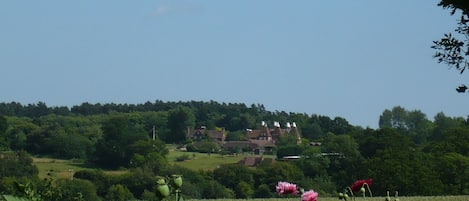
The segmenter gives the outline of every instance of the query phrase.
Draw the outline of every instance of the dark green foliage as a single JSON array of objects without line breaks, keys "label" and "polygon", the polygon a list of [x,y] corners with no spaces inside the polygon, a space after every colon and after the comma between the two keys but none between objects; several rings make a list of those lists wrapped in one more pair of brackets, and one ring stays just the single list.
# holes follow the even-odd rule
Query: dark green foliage
[{"label": "dark green foliage", "polygon": [[215,169],[213,173],[215,179],[223,185],[235,191],[236,198],[247,198],[251,197],[253,193],[254,193],[252,189],[254,184],[253,171],[247,167],[242,165],[235,164],[231,165],[224,165],[219,168]]},{"label": "dark green foliage", "polygon": [[199,142],[194,142],[187,145],[187,147],[186,147],[189,152],[193,152],[208,153],[218,153],[220,150],[220,145],[214,142],[210,141],[197,141]]},{"label": "dark green foliage", "polygon": [[235,190],[236,198],[243,199],[247,199],[252,197],[254,193],[254,191],[252,185],[244,181],[240,181],[236,187]]},{"label": "dark green foliage", "polygon": [[217,181],[213,180],[209,180],[200,187],[203,189],[202,196],[203,198],[208,199],[235,198],[235,194],[232,189],[226,187],[222,185]]},{"label": "dark green foliage", "polygon": [[431,122],[427,119],[425,114],[417,110],[409,111],[402,107],[397,106],[390,110],[385,110],[381,116],[380,115],[379,124],[380,128],[393,128],[404,134],[410,136],[415,143],[423,143],[427,141],[431,134]]},{"label": "dark green foliage", "polygon": [[6,140],[5,132],[7,128],[7,119],[3,116],[0,115],[0,151],[3,150],[7,150],[9,147],[9,145]]},{"label": "dark green foliage", "polygon": [[445,9],[449,9],[451,15],[458,14],[457,28],[451,33],[444,34],[444,37],[437,41],[433,41],[434,45],[430,47],[438,51],[432,56],[438,59],[438,63],[443,63],[451,67],[455,67],[462,74],[469,66],[469,62],[467,61],[469,53],[469,44],[467,40],[469,36],[469,4],[467,1],[453,0],[441,0],[438,5]]},{"label": "dark green foliage", "polygon": [[192,157],[188,154],[183,154],[183,155],[176,157],[176,159],[175,160],[179,162],[185,161],[190,159]]},{"label": "dark green foliage", "polygon": [[91,182],[87,180],[75,179],[71,180],[67,179],[61,179],[56,181],[56,186],[60,186],[62,194],[62,200],[73,200],[77,198],[77,197],[81,197],[84,200],[92,200],[99,201],[100,199],[97,195],[96,189],[95,185]]},{"label": "dark green foliage", "polygon": [[276,184],[280,181],[286,181],[296,183],[304,179],[304,173],[296,166],[292,163],[288,162],[276,162],[269,166],[264,166],[259,170],[264,172],[262,173],[263,177],[259,178],[259,183],[268,185],[271,189],[275,189]]},{"label": "dark green foliage", "polygon": [[93,183],[96,188],[96,191],[99,196],[103,197],[105,196],[108,189],[111,185],[111,178],[103,173],[102,171],[94,171],[82,170],[84,171],[79,171],[75,172],[74,177],[78,179],[87,180]]},{"label": "dark green foliage", "polygon": [[144,149],[145,145],[139,145],[141,140],[149,140],[148,135],[135,123],[130,121],[131,119],[124,116],[120,115],[112,117],[106,122],[103,125],[103,138],[98,141],[96,145],[96,150],[95,154],[96,158],[95,162],[100,165],[106,167],[113,168],[126,167],[130,166],[130,162],[134,154],[142,154],[138,151],[142,151],[146,155],[149,151],[148,149]]},{"label": "dark green foliage", "polygon": [[0,116],[0,136],[4,134],[7,128],[7,120],[4,116]]},{"label": "dark green foliage", "polygon": [[329,175],[327,171],[329,167],[330,161],[330,157],[324,156],[321,153],[318,147],[306,147],[302,152],[301,154],[302,158],[296,161],[294,161],[295,165],[301,169],[307,177],[312,178]]},{"label": "dark green foliage", "polygon": [[169,130],[165,137],[165,141],[171,143],[181,143],[185,141],[186,140],[187,128],[191,128],[195,126],[195,117],[193,113],[189,108],[181,106],[169,111],[168,118],[168,124],[167,126]]},{"label": "dark green foliage", "polygon": [[36,166],[32,164],[33,160],[27,152],[23,151],[19,151],[17,152],[4,152],[0,153],[0,178],[11,177],[22,177],[37,178],[38,170]]},{"label": "dark green foliage", "polygon": [[238,141],[247,140],[246,132],[244,131],[232,131],[234,132],[229,132],[227,135],[225,140],[228,141]]},{"label": "dark green foliage", "polygon": [[300,156],[302,152],[302,150],[300,146],[294,144],[290,144],[290,145],[279,146],[277,149],[276,154],[277,152],[277,158],[280,159],[281,159],[285,156]]},{"label": "dark green foliage", "polygon": [[117,185],[111,185],[113,186],[109,187],[108,192],[105,197],[106,200],[121,201],[125,201],[134,199],[134,197],[130,191],[128,190],[126,186],[119,184],[115,184]]},{"label": "dark green foliage", "polygon": [[269,186],[265,184],[260,184],[254,193],[254,198],[270,198],[274,197],[274,194],[272,190]]},{"label": "dark green foliage", "polygon": [[360,153],[365,157],[377,157],[376,153],[380,150],[403,150],[408,151],[415,146],[412,141],[410,137],[404,134],[400,133],[396,130],[388,128],[384,128],[378,130],[372,131],[362,136],[360,136],[359,141],[360,146],[359,147]]}]

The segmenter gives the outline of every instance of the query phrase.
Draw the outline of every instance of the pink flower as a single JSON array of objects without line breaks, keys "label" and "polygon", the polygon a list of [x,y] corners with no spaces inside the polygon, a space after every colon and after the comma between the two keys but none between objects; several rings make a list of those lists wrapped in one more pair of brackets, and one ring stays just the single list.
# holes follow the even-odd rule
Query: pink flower
[{"label": "pink flower", "polygon": [[301,201],[317,201],[318,195],[318,193],[313,190],[309,190],[309,191],[304,192],[301,197]]},{"label": "pink flower", "polygon": [[363,180],[358,180],[353,183],[351,187],[351,190],[354,192],[358,192],[362,188],[365,183],[369,186],[373,185],[372,184],[372,179],[365,179]]},{"label": "pink flower", "polygon": [[278,182],[277,186],[276,187],[276,192],[280,195],[288,194],[297,195],[299,192],[297,188],[296,184],[294,184],[286,182]]}]

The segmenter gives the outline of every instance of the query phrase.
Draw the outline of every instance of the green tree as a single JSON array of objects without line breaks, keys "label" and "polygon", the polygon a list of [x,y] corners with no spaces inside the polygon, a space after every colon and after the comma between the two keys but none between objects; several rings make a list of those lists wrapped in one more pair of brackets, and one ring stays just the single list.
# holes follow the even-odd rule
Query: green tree
[{"label": "green tree", "polygon": [[330,160],[329,157],[322,156],[320,149],[317,147],[313,147],[309,146],[302,150],[302,158],[294,163],[304,172],[305,176],[310,177],[308,178],[313,178],[321,176],[326,176],[328,175],[327,168],[328,170],[330,164]]},{"label": "green tree", "polygon": [[74,177],[78,179],[87,180],[91,182],[95,185],[98,196],[103,197],[106,195],[108,189],[111,185],[111,178],[103,172],[99,170],[92,170],[94,171],[88,170],[82,170],[75,172]]},{"label": "green tree", "polygon": [[469,157],[461,154],[452,152],[453,153],[448,153],[443,155],[443,156],[438,163],[438,171],[440,176],[439,179],[445,184],[444,189],[446,193],[453,194],[467,194],[469,191]]},{"label": "green tree", "polygon": [[236,164],[233,164],[229,165],[223,165],[219,168],[218,168],[213,171],[214,179],[220,183],[228,188],[235,190],[235,194],[240,195],[243,193],[236,190],[238,190],[238,184],[242,182],[246,182],[247,184],[251,184],[251,189],[253,183],[254,185],[253,171],[247,167],[243,165]]},{"label": "green tree", "polygon": [[442,112],[435,114],[434,121],[434,127],[433,132],[430,138],[433,141],[441,141],[443,138],[443,133],[447,130],[451,129],[452,128],[463,126],[466,122],[464,118],[460,117],[448,117]]},{"label": "green tree", "polygon": [[410,148],[404,149],[389,149],[379,150],[376,156],[369,158],[365,161],[363,170],[367,175],[369,177],[374,179],[373,188],[373,192],[376,194],[384,194],[388,191],[399,191],[400,194],[411,195],[439,195],[446,192],[440,179],[441,172],[435,170],[435,158],[430,155]]},{"label": "green tree", "polygon": [[235,187],[236,198],[247,199],[252,197],[254,193],[254,191],[252,185],[244,181],[242,181]]},{"label": "green tree", "polygon": [[5,132],[5,140],[8,145],[9,148],[13,150],[27,150],[27,138],[38,131],[40,127],[33,123],[33,120],[29,118],[23,117],[8,117],[7,121],[8,123],[8,127],[6,131]]},{"label": "green tree", "polygon": [[467,1],[453,0],[442,0],[437,4],[444,9],[449,9],[451,15],[459,15],[456,28],[453,33],[449,33],[445,34],[441,39],[437,41],[433,41],[434,44],[431,47],[437,51],[433,56],[438,59],[438,63],[443,63],[451,67],[455,67],[462,74],[469,66],[468,58],[469,52],[469,45],[468,41],[469,35],[469,4]]},{"label": "green tree", "polygon": [[396,130],[389,128],[383,128],[377,130],[371,131],[366,133],[362,136],[359,137],[360,142],[359,147],[360,152],[363,157],[372,157],[376,156],[377,152],[380,150],[386,150],[388,149],[393,150],[397,150],[408,149],[415,146],[410,137],[401,133]]},{"label": "green tree", "polygon": [[96,152],[95,154],[96,158],[95,162],[100,165],[111,168],[126,167],[131,166],[130,162],[135,153],[132,146],[139,141],[144,140],[149,140],[149,137],[142,127],[137,124],[139,123],[130,123],[128,117],[121,115],[111,117],[108,121],[103,124],[103,138],[98,141],[96,145]]},{"label": "green tree", "polygon": [[230,198],[235,198],[235,194],[232,189],[226,187],[220,184],[218,181],[214,180],[208,180],[207,182],[203,183],[204,184],[199,187],[203,189],[202,196],[205,199],[211,199]]},{"label": "green tree", "polygon": [[94,200],[98,201],[101,200],[97,195],[96,186],[95,188],[94,184],[87,180],[75,179],[71,180],[67,179],[59,179],[55,182],[57,182],[57,186],[59,186],[61,190],[62,196],[62,200],[75,200],[81,197],[83,201],[84,200]]},{"label": "green tree", "polygon": [[116,184],[109,187],[108,192],[105,197],[106,200],[119,201],[125,201],[134,199],[134,197],[133,195],[126,186],[120,184]]},{"label": "green tree", "polygon": [[266,184],[271,187],[269,188],[271,189],[275,189],[276,184],[280,181],[286,181],[294,183],[299,183],[299,181],[303,180],[305,176],[304,175],[303,171],[301,171],[298,167],[291,163],[287,162],[276,162],[268,166],[262,166],[260,170],[264,172],[263,177],[259,179],[259,183]]},{"label": "green tree", "polygon": [[418,110],[409,111],[402,107],[397,106],[390,110],[386,109],[381,115],[379,120],[379,124],[380,128],[391,128],[395,129],[401,133],[409,135],[413,140],[415,142],[419,144],[427,141],[431,134],[432,128],[432,123],[427,119],[425,114]]},{"label": "green tree", "polygon": [[5,150],[10,149],[9,145],[6,141],[6,137],[5,134],[7,127],[7,119],[3,116],[0,115],[0,150]]},{"label": "green tree", "polygon": [[281,159],[286,156],[298,156],[302,153],[302,149],[299,145],[293,144],[289,144],[291,145],[287,145],[279,146],[277,149],[276,154],[278,159]]},{"label": "green tree", "polygon": [[275,195],[272,193],[272,189],[266,184],[262,184],[258,186],[259,187],[255,190],[254,197],[257,198],[271,198]]},{"label": "green tree", "polygon": [[355,139],[350,136],[345,134],[341,135],[336,135],[332,133],[328,133],[321,147],[321,152],[327,155],[330,161],[328,171],[333,181],[337,182],[338,188],[340,188],[349,184],[353,179],[361,177],[360,164],[362,157],[359,151],[359,146]]},{"label": "green tree", "polygon": [[153,188],[155,184],[155,174],[151,171],[146,171],[150,168],[134,168],[128,173],[119,177],[118,182],[118,183],[123,185],[134,195],[139,195],[143,194],[145,189],[153,189]]},{"label": "green tree", "polygon": [[238,141],[247,140],[247,138],[246,133],[247,132],[239,130],[241,131],[228,132],[226,136],[226,141]]},{"label": "green tree", "polygon": [[37,178],[38,171],[37,167],[33,164],[33,160],[27,152],[23,151],[19,151],[15,152],[5,152],[1,153],[0,162],[0,178],[9,177],[24,177]]},{"label": "green tree", "polygon": [[186,139],[187,128],[190,127],[194,127],[195,125],[195,117],[193,112],[189,108],[181,106],[176,107],[178,108],[173,109],[168,112],[168,124],[167,126],[170,132],[166,134],[165,139],[164,139],[166,143],[181,143],[185,141]]}]

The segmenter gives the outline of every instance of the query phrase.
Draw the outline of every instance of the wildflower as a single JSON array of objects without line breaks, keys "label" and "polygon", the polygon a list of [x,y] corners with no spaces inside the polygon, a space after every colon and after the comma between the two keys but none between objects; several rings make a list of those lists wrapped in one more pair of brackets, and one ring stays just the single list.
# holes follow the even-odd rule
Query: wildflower
[{"label": "wildflower", "polygon": [[301,197],[301,201],[317,201],[318,195],[318,193],[313,190],[309,190],[309,191],[304,192]]},{"label": "wildflower", "polygon": [[355,181],[351,187],[351,189],[353,192],[357,192],[360,191],[363,186],[363,185],[368,184],[366,185],[371,186],[372,184],[372,179],[365,179],[363,180],[359,180]]},{"label": "wildflower", "polygon": [[286,182],[278,182],[277,186],[276,187],[276,191],[279,195],[288,194],[297,195],[299,192],[297,188],[297,185],[295,184],[290,183]]}]

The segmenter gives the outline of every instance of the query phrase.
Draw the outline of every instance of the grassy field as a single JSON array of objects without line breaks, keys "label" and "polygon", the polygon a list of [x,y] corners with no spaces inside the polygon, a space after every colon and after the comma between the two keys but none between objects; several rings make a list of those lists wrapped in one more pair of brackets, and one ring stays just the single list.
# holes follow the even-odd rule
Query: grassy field
[{"label": "grassy field", "polygon": [[[168,155],[167,158],[170,164],[176,164],[196,171],[199,170],[212,170],[218,166],[224,164],[237,163],[245,157],[250,155],[227,155],[200,153],[196,153],[181,151],[174,149],[169,149],[171,150]],[[73,172],[81,170],[92,170],[95,168],[86,166],[83,162],[79,161],[69,160],[65,160],[50,158],[37,157],[33,157],[33,163],[38,167],[39,173],[39,178],[45,178],[50,170],[52,170],[57,178],[68,178],[72,176]],[[105,173],[112,174],[121,174],[126,172],[126,170],[116,170],[110,171],[106,170]],[[179,162],[175,160],[182,155],[188,155],[188,160],[183,161]],[[263,156],[266,157],[275,157],[273,156]]]},{"label": "grassy field", "polygon": [[[86,167],[83,162],[70,160],[63,160],[51,158],[43,158],[33,157],[33,162],[37,167],[39,171],[38,178],[43,178],[47,177],[47,173],[52,170],[55,175],[55,177],[60,178],[70,178],[75,171],[82,170],[92,170],[95,168]],[[127,171],[123,170],[117,170],[115,171],[104,171],[105,173],[112,174],[121,174]]]},{"label": "grassy field", "polygon": [[[426,196],[404,197],[399,197],[399,201],[469,201],[469,195],[465,196]],[[248,199],[251,201],[300,201],[302,200],[298,197],[299,198],[293,198],[271,199]],[[356,198],[355,201],[385,201],[385,197],[362,198],[360,197],[361,198]],[[241,199],[235,200],[237,199],[205,199],[201,200],[197,199],[193,199],[185,201],[241,201]],[[319,196],[318,201],[337,201],[340,200],[336,197],[320,197]],[[393,196],[390,200],[394,200]],[[349,201],[351,200],[354,201],[350,197]]]},{"label": "grassy field", "polygon": [[[218,154],[196,153],[174,150],[169,153],[168,157],[168,161],[172,164],[176,164],[193,170],[212,170],[220,165],[225,164],[229,164],[236,163],[242,160],[247,156],[252,156],[261,157],[258,155],[242,155],[244,154],[236,155],[222,155]],[[181,162],[176,161],[176,158],[183,155],[188,155],[189,159]],[[266,157],[275,157],[273,156],[263,156]]]}]

